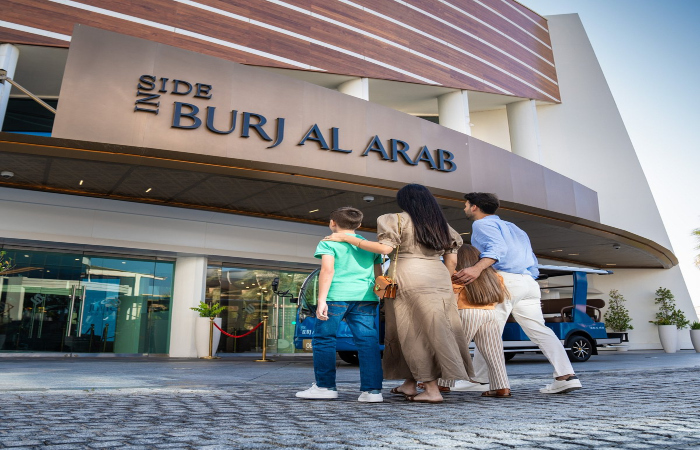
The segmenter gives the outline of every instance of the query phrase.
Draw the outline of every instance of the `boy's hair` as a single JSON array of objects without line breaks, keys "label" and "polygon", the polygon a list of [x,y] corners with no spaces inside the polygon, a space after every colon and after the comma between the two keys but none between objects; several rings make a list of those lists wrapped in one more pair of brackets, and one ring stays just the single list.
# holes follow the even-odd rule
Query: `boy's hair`
[{"label": "boy's hair", "polygon": [[334,221],[340,228],[350,230],[355,230],[360,227],[363,219],[363,213],[357,208],[346,206],[347,207],[342,207],[335,210],[330,214],[330,219]]},{"label": "boy's hair", "polygon": [[483,213],[488,214],[495,214],[500,205],[499,199],[495,194],[489,193],[483,193],[473,192],[465,195],[464,197],[470,204],[478,207]]},{"label": "boy's hair", "polygon": [[[465,286],[466,293],[470,303],[480,305],[486,305],[494,303],[502,303],[506,298],[510,298],[510,295],[496,272],[492,267],[485,268],[478,278],[471,283]],[[458,249],[456,271],[475,265],[480,260],[480,253],[478,249],[468,244],[464,244]]]}]

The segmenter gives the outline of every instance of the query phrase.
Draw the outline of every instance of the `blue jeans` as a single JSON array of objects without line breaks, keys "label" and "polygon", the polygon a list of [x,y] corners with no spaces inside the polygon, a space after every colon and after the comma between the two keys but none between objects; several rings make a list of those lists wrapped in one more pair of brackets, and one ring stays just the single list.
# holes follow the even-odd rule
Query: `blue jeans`
[{"label": "blue jeans", "polygon": [[377,311],[377,302],[344,302],[328,301],[328,321],[317,320],[314,329],[314,336],[312,341],[315,379],[317,387],[328,388],[336,388],[336,347],[337,333],[341,320],[345,320],[352,334],[354,343],[357,347],[360,367],[360,390],[364,392],[372,390],[381,390],[383,377],[378,335],[378,331],[375,327],[375,322]]}]

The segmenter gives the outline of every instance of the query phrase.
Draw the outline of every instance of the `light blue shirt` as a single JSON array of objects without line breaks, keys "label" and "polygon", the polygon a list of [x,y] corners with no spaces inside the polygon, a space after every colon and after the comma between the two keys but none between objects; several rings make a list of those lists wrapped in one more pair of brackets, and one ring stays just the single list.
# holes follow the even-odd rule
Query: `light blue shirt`
[{"label": "light blue shirt", "polygon": [[528,274],[536,278],[539,274],[537,266],[537,260],[533,252],[529,238],[526,233],[514,224],[500,219],[498,215],[489,215],[479,220],[476,220],[472,227],[471,244],[481,252],[479,257],[493,259],[497,261],[493,266],[495,270],[517,274]]}]

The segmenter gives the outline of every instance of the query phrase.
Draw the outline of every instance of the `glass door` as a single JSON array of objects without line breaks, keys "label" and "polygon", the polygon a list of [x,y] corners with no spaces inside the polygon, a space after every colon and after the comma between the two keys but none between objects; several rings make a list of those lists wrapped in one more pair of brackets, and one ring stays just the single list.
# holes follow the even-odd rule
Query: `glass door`
[{"label": "glass door", "polygon": [[[210,265],[208,269],[206,295],[206,302],[219,303],[227,308],[222,314],[222,330],[234,335],[241,335],[247,333],[263,320],[263,316],[268,316],[267,353],[294,353],[293,339],[296,305],[289,302],[292,296],[297,297],[300,287],[308,272],[288,271],[262,267],[225,265]],[[261,327],[245,337],[237,338],[222,336],[218,351],[224,353],[241,353],[246,352],[261,353],[263,344],[263,328]]]}]

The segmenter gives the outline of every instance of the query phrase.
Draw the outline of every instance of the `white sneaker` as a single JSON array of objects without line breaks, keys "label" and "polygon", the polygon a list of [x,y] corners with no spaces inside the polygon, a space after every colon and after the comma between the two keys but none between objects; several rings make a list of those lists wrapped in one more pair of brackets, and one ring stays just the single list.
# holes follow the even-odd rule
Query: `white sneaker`
[{"label": "white sneaker", "polygon": [[540,388],[540,392],[546,394],[561,394],[570,392],[576,390],[583,388],[580,381],[575,375],[566,380],[557,380],[541,389]]},{"label": "white sneaker", "polygon": [[381,393],[373,394],[369,392],[362,392],[358,399],[359,402],[366,402],[370,403],[383,402],[383,397]]},{"label": "white sneaker", "polygon": [[314,382],[309,389],[302,391],[296,393],[295,396],[299,398],[310,399],[334,399],[338,398],[338,394],[337,390],[333,390],[326,388],[322,388],[318,387]]},{"label": "white sneaker", "polygon": [[489,383],[483,383],[485,384],[477,383],[473,383],[469,381],[465,380],[456,380],[454,387],[450,387],[452,391],[458,391],[463,392],[467,391],[476,392],[484,392],[489,390]]}]

